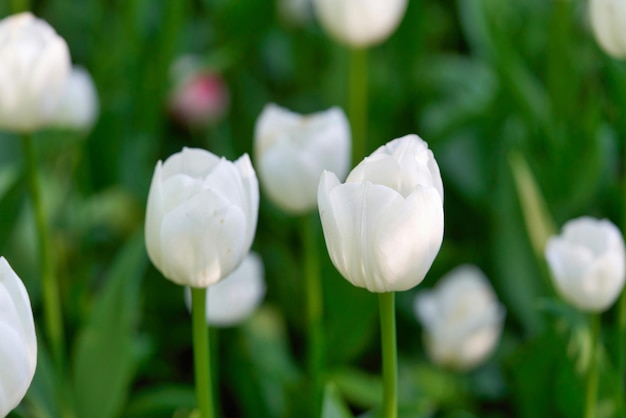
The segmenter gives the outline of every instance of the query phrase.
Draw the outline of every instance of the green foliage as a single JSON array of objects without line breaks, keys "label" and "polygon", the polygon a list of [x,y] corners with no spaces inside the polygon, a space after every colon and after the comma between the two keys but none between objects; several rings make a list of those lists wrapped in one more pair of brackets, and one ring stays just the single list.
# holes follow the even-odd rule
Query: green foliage
[{"label": "green foliage", "polygon": [[105,418],[118,416],[123,405],[136,367],[138,351],[136,335],[140,309],[139,296],[141,280],[147,261],[143,241],[143,233],[135,235],[121,251],[112,265],[104,281],[105,287],[94,304],[91,315],[84,329],[77,338],[73,366],[73,381],[77,415]]},{"label": "green foliage", "polygon": [[[566,220],[585,214],[626,225],[624,166],[626,122],[626,65],[608,57],[596,46],[588,28],[587,1],[411,0],[402,24],[389,40],[368,50],[369,89],[368,150],[413,131],[429,142],[440,166],[445,188],[445,239],[440,253],[423,284],[398,297],[398,332],[400,367],[400,417],[579,417],[583,408],[589,334],[585,317],[557,299],[542,256],[545,242]],[[11,417],[192,417],[195,403],[190,320],[181,290],[148,265],[141,233],[145,203],[155,163],[186,146],[206,148],[232,159],[251,151],[255,119],[268,101],[305,113],[347,104],[348,50],[329,39],[314,18],[300,27],[281,20],[274,2],[253,0],[113,1],[30,0],[34,13],[49,21],[67,41],[74,60],[92,73],[100,96],[101,116],[91,133],[41,132],[35,138],[60,287],[69,351],[62,373],[52,364],[43,325],[40,283],[30,204],[26,194],[19,138],[0,131],[0,250],[23,279],[31,296],[40,344],[37,373],[27,397]],[[301,244],[296,221],[272,205],[262,193],[255,249],[264,259],[268,294],[262,308],[237,328],[213,330],[216,389],[223,417],[307,417],[311,382],[306,373],[306,327]],[[318,242],[323,282],[325,353],[323,418],[378,417],[381,400],[379,325],[376,296],[352,286],[333,268],[320,232]],[[476,370],[456,373],[428,361],[411,303],[416,291],[433,286],[442,275],[462,263],[474,263],[485,271],[506,311],[505,333],[493,356]],[[225,79],[231,99],[227,115],[206,130],[186,128],[173,121],[167,111],[167,97],[172,85],[168,69],[176,56],[193,52]],[[612,310],[603,316],[598,416],[616,416],[621,409],[623,353],[618,313]],[[12,2],[0,0],[0,18],[11,13]]]}]

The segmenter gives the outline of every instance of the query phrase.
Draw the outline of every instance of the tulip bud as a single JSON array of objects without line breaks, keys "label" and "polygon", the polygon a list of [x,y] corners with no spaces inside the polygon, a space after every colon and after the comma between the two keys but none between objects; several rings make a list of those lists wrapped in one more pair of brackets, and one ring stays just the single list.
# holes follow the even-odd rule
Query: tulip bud
[{"label": "tulip bud", "polygon": [[78,66],[74,66],[67,81],[61,101],[54,119],[55,125],[61,127],[85,131],[90,129],[93,125],[98,115],[99,111],[98,95],[91,75],[82,67]]},{"label": "tulip bud", "polygon": [[611,55],[617,58],[626,58],[626,2],[623,0],[590,0],[589,6],[591,24],[593,32],[597,41],[607,54]]},{"label": "tulip bud", "polygon": [[225,115],[229,104],[229,96],[227,87],[219,74],[203,67],[199,57],[191,55],[185,55],[178,59],[171,68],[171,76],[175,84],[169,98],[169,108],[174,118],[183,125],[190,127],[202,127],[216,123]]},{"label": "tulip bud", "polygon": [[[238,268],[225,278],[207,288],[206,319],[208,324],[220,327],[234,326],[242,322],[250,316],[262,301],[266,291],[263,275],[263,263],[261,257],[252,251],[243,261]],[[191,288],[185,287],[185,299],[187,306],[191,311]]]},{"label": "tulip bud", "polygon": [[234,163],[201,149],[185,148],[180,152],[171,156],[163,163],[159,161],[155,169],[148,198],[146,218],[145,236],[148,255],[153,263],[165,277],[179,284],[194,287],[206,287],[229,275],[243,260],[251,247],[257,223],[259,196],[257,177],[246,153]]},{"label": "tulip bud", "polygon": [[600,220],[589,217],[582,217],[568,221],[563,227],[561,235],[550,238],[547,244],[545,255],[550,268],[555,286],[563,298],[568,302],[579,309],[590,312],[602,312],[609,308],[614,302],[623,289],[625,277],[625,251],[623,238],[618,228],[608,220]]},{"label": "tulip bud", "polygon": [[33,316],[28,294],[21,280],[12,269],[4,257],[0,257],[0,417],[4,417],[19,404],[26,393],[34,376],[37,360],[37,344]]},{"label": "tulip bud", "polygon": [[334,172],[343,179],[349,170],[351,147],[349,123],[343,111],[338,108],[332,108],[326,111],[304,116],[269,103],[264,109],[256,122],[255,131],[255,158],[261,183],[269,198],[278,206],[289,213],[300,214],[313,210],[316,206],[318,185],[321,174],[326,169]]},{"label": "tulip bud", "polygon": [[66,43],[45,21],[35,18],[31,13],[21,13],[6,18],[0,21],[0,129],[21,132],[30,132],[48,126],[56,113],[71,66],[69,51]]},{"label": "tulip bud", "polygon": [[315,11],[322,25],[329,34],[340,42],[353,47],[365,47],[382,42],[397,28],[405,12],[408,3],[407,0],[314,0]]},{"label": "tulip bud", "polygon": [[414,301],[416,315],[423,325],[425,346],[427,353],[432,360],[440,365],[460,370],[466,370],[478,365],[493,351],[500,337],[505,312],[482,271],[475,266],[463,265],[450,272],[431,290],[419,292]]},{"label": "tulip bud", "polygon": [[353,169],[343,185],[332,172],[324,171],[318,188],[318,204],[326,243],[332,263],[346,279],[356,286],[365,288],[372,292],[403,291],[418,285],[424,278],[439,250],[443,239],[443,187],[438,166],[427,144],[416,135],[408,135],[383,145]]}]

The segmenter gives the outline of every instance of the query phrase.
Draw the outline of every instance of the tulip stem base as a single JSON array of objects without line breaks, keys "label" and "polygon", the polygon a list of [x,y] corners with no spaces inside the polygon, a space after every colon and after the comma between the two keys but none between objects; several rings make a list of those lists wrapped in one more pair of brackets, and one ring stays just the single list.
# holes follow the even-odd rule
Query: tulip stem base
[{"label": "tulip stem base", "polygon": [[585,411],[585,418],[594,418],[595,415],[598,385],[598,357],[599,351],[601,319],[599,314],[590,314],[591,340],[591,349],[589,366],[587,378]]},{"label": "tulip stem base", "polygon": [[396,337],[395,310],[395,292],[379,293],[379,302],[382,350],[383,386],[383,395],[382,418],[397,418],[397,360]]},{"label": "tulip stem base", "polygon": [[317,243],[319,226],[315,217],[306,215],[301,221],[304,257],[304,268],[305,272],[308,331],[308,368],[311,381],[313,406],[311,410],[313,416],[319,417],[321,409],[322,395],[322,386],[321,377],[324,361],[324,346],[322,329],[323,307],[323,297],[319,261],[319,255]]},{"label": "tulip stem base", "polygon": [[206,319],[206,288],[191,288],[192,298],[192,316],[193,338],[193,344],[196,394],[197,398],[197,404],[201,414],[201,418],[215,418],[214,411],[213,390],[212,386],[210,354],[209,331]]},{"label": "tulip stem base", "polygon": [[59,373],[63,376],[64,335],[59,287],[53,270],[49,232],[47,226],[44,208],[41,197],[36,159],[32,143],[32,137],[25,133],[22,137],[23,156],[27,180],[35,219],[39,257],[42,285],[44,317],[44,321],[54,360]]},{"label": "tulip stem base", "polygon": [[353,48],[350,52],[349,96],[349,118],[352,129],[353,157],[353,166],[355,166],[366,156],[367,148],[366,138],[367,132],[368,94],[367,49],[363,48]]}]

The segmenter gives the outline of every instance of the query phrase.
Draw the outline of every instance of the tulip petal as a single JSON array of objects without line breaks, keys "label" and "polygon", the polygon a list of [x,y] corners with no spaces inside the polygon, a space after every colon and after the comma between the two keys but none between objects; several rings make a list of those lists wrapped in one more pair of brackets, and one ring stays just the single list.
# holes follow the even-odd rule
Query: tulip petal
[{"label": "tulip petal", "polygon": [[246,245],[247,219],[241,208],[231,204],[213,190],[204,190],[188,201],[166,214],[163,219],[161,230],[163,265],[163,273],[166,277],[179,284],[195,287],[205,287],[216,282],[234,270],[241,261],[245,252],[249,249]]},{"label": "tulip petal", "polygon": [[0,257],[0,368],[2,372],[0,382],[0,416],[5,416],[21,401],[31,383],[35,371],[37,358],[37,345],[33,317],[30,302],[25,287],[19,278],[11,268],[4,257]]},{"label": "tulip petal", "polygon": [[244,154],[234,163],[240,174],[244,191],[243,195],[245,203],[242,207],[248,221],[246,244],[246,248],[250,248],[254,239],[258,220],[259,196],[259,188],[257,176],[249,158],[248,154]]},{"label": "tulip petal", "polygon": [[299,124],[302,117],[298,114],[273,103],[268,103],[259,116],[255,125],[255,156],[263,155],[269,147],[271,147],[278,139],[281,133],[287,130],[291,130]]},{"label": "tulip petal", "polygon": [[266,152],[259,157],[259,172],[263,174],[261,178],[263,187],[268,194],[271,200],[287,211],[294,213],[300,213],[305,212],[315,207],[316,199],[316,188],[323,169],[314,158],[310,158],[291,141],[284,141],[282,145],[268,148]]},{"label": "tulip petal", "polygon": [[[442,244],[444,227],[443,208],[438,191],[432,187],[418,186],[412,194],[405,200],[400,200],[391,203],[391,208],[370,219],[370,222],[378,221],[376,232],[371,241],[376,243],[376,257],[380,267],[382,277],[386,278],[384,291],[402,291],[413,287],[421,282],[430,268]],[[374,202],[370,198],[369,205]]]},{"label": "tulip petal", "polygon": [[204,178],[208,176],[219,162],[220,158],[206,150],[197,148],[185,148],[181,152],[171,155],[163,164],[163,169],[162,176],[163,180],[177,174],[186,174],[192,177],[199,178]]}]

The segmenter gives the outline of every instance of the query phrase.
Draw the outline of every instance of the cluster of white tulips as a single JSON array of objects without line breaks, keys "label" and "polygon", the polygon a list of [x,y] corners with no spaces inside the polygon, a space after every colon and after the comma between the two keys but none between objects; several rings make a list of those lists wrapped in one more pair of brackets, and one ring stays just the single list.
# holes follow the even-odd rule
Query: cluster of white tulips
[{"label": "cluster of white tulips", "polygon": [[[266,290],[262,260],[252,250],[257,225],[260,195],[259,186],[273,204],[292,216],[319,212],[326,248],[333,265],[350,284],[380,295],[384,366],[385,387],[396,385],[395,354],[388,350],[390,337],[395,342],[393,293],[412,289],[423,281],[439,253],[444,237],[444,188],[437,160],[426,141],[413,133],[390,141],[359,161],[350,171],[353,144],[349,120],[338,106],[305,116],[270,103],[259,115],[253,134],[254,166],[247,153],[233,162],[200,148],[186,148],[156,164],[149,192],[145,220],[145,242],[150,261],[168,279],[186,288],[185,297],[194,318],[194,349],[200,362],[207,347],[206,324],[231,327],[247,319],[263,301]],[[0,129],[27,134],[47,127],[62,126],[82,130],[92,127],[98,114],[97,94],[89,73],[82,67],[72,67],[67,43],[46,23],[26,12],[0,21]],[[503,329],[506,313],[487,277],[476,265],[460,265],[445,276],[431,289],[418,292],[413,303],[416,316],[423,326],[425,351],[434,363],[454,369],[467,370],[482,364],[495,349]],[[626,276],[626,256],[622,234],[612,222],[583,216],[565,224],[561,235],[550,238],[544,252],[555,286],[563,300],[584,312],[605,312],[622,293]],[[23,399],[33,378],[37,361],[37,338],[28,294],[22,282],[4,258],[0,258],[0,416],[6,416]],[[400,23],[408,0],[360,1],[315,0],[313,8],[327,32],[341,42],[360,49],[384,41]],[[617,33],[626,31],[626,2],[617,0],[591,0],[591,19],[600,44],[614,56],[626,56],[626,38]],[[177,89],[174,110],[198,125],[207,112],[215,115],[214,106],[197,116],[197,99],[209,107],[213,105],[185,91],[190,78]],[[196,364],[199,409],[205,418],[213,416],[213,405],[201,400],[210,396],[210,376]],[[395,399],[385,399],[385,417],[395,417]]]}]

